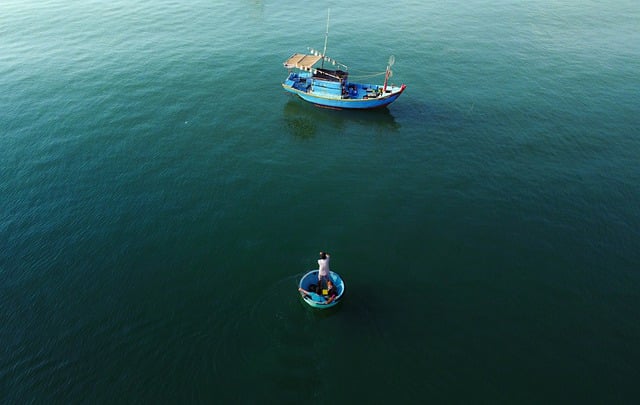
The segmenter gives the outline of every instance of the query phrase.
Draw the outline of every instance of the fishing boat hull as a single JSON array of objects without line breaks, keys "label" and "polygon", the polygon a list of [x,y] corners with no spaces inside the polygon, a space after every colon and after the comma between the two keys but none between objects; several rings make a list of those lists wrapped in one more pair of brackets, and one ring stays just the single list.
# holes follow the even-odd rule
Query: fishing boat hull
[{"label": "fishing boat hull", "polygon": [[[321,309],[327,309],[335,306],[340,302],[345,290],[345,284],[341,277],[336,272],[330,272],[330,277],[337,291],[337,296],[333,301],[327,304],[321,301],[316,300],[311,297],[306,295],[302,295],[303,301],[308,305],[314,308]],[[309,291],[312,285],[318,285],[318,274],[319,270],[311,270],[302,277],[299,283],[299,287],[305,290]]]},{"label": "fishing boat hull", "polygon": [[317,80],[310,76],[299,73],[290,73],[282,85],[285,90],[294,94],[306,101],[321,107],[337,109],[372,109],[384,107],[395,101],[405,90],[406,85],[397,86],[391,85],[386,86],[380,85],[355,83],[351,82],[343,83],[338,83],[330,81]]}]

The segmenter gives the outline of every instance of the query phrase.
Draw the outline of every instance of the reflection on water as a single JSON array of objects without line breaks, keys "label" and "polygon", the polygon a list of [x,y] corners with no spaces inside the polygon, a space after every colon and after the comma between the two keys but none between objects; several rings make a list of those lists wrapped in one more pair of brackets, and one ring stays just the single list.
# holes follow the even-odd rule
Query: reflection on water
[{"label": "reflection on water", "polygon": [[316,122],[312,116],[303,112],[291,111],[296,109],[286,108],[290,105],[295,103],[289,102],[285,107],[284,119],[287,127],[292,134],[293,135],[300,138],[310,138],[314,136],[317,129]]},{"label": "reflection on water", "polygon": [[326,309],[314,308],[307,304],[301,296],[299,300],[301,305],[305,308],[310,319],[323,319],[334,316],[339,313],[343,304],[341,299],[336,305]]},{"label": "reflection on water", "polygon": [[373,110],[338,110],[322,108],[296,98],[292,98],[285,103],[283,111],[283,117],[292,135],[303,138],[310,138],[314,136],[317,130],[317,124],[321,122],[339,130],[343,129],[348,125],[361,125],[368,130],[397,132],[400,128],[400,124],[396,122],[395,118],[387,107]]}]

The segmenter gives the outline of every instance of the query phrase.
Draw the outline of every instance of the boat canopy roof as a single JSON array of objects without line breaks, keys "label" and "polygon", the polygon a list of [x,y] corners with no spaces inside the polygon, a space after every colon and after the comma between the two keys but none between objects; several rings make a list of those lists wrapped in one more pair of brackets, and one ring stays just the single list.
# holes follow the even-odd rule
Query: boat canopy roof
[{"label": "boat canopy roof", "polygon": [[311,68],[313,65],[323,58],[321,55],[301,54],[297,53],[288,58],[284,63],[285,68],[295,68],[307,70]]}]

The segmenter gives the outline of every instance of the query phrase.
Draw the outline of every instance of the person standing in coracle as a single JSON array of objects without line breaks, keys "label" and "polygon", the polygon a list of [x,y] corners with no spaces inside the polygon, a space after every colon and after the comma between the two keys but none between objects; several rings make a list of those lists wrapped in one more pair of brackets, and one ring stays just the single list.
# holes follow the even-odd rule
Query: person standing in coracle
[{"label": "person standing in coracle", "polygon": [[318,283],[320,288],[326,288],[327,282],[330,278],[330,255],[325,252],[319,252],[320,257],[318,260],[319,269],[318,276]]}]

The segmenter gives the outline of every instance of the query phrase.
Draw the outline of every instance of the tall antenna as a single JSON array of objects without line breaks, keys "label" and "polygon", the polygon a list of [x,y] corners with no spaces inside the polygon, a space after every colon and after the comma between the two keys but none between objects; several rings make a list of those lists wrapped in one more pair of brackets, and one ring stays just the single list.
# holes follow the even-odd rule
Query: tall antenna
[{"label": "tall antenna", "polygon": [[323,58],[321,68],[325,67],[324,66],[324,58],[326,53],[328,37],[329,28],[330,8],[328,8],[327,24],[326,29],[325,38],[324,47],[322,55]]}]

